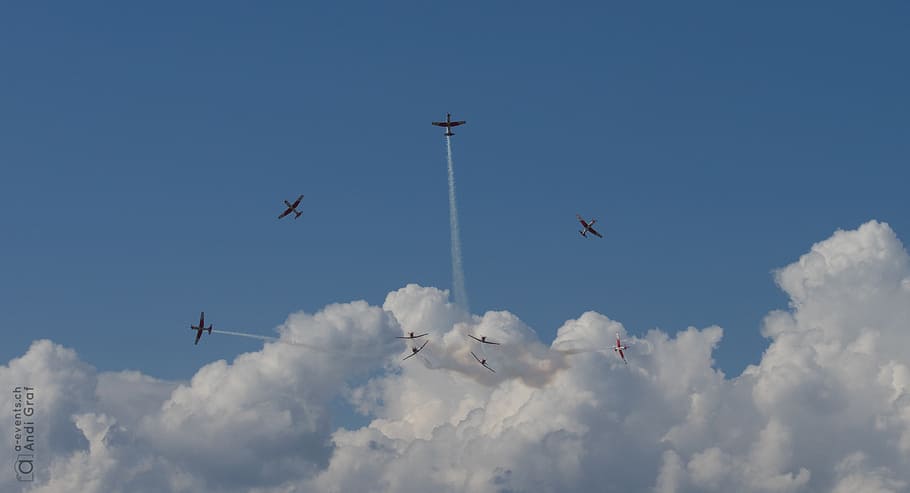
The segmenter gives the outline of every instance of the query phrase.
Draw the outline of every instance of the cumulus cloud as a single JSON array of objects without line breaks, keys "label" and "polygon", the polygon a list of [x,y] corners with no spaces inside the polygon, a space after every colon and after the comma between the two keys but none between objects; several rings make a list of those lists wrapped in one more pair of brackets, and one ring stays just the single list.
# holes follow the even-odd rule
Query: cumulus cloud
[{"label": "cumulus cloud", "polygon": [[[370,369],[364,361],[380,361],[399,348],[388,341],[401,330],[391,314],[362,302],[330,305],[316,314],[293,314],[280,329],[283,338],[305,337],[327,348],[353,348],[361,352],[317,352],[292,344],[269,342],[259,351],[240,355],[232,362],[216,361],[201,368],[188,383],[162,382],[135,372],[101,373],[78,359],[76,353],[46,340],[36,341],[25,355],[0,368],[0,381],[8,388],[26,383],[36,388],[39,414],[35,420],[40,431],[36,463],[47,468],[36,471],[36,491],[159,491],[243,491],[311,475],[326,467],[332,452],[330,404],[346,381]],[[11,491],[18,484],[11,467],[2,469],[0,490]],[[12,393],[1,398],[5,409],[12,409]],[[3,420],[0,429],[11,437],[10,420]],[[7,456],[7,464],[12,464],[16,457]],[[0,455],[14,452],[8,447]]]},{"label": "cumulus cloud", "polygon": [[[790,298],[789,309],[768,313],[761,330],[770,342],[759,363],[730,378],[714,367],[712,356],[724,336],[721,327],[682,328],[672,335],[656,329],[630,336],[620,322],[591,311],[565,322],[549,345],[515,315],[502,311],[473,316],[449,302],[445,291],[412,284],[389,294],[382,308],[359,302],[330,305],[316,314],[294,313],[279,329],[282,341],[265,343],[261,350],[204,366],[187,382],[165,382],[135,372],[99,373],[72,350],[48,341],[36,341],[24,355],[0,367],[0,381],[6,389],[27,382],[39,389],[39,468],[31,491],[239,491],[276,492],[313,491],[601,491],[613,484],[617,490],[671,492],[718,491],[792,492],[807,491],[905,491],[910,481],[910,257],[887,224],[872,221],[854,230],[836,232],[793,263],[775,272],[776,282]],[[343,395],[370,423],[358,429],[338,428],[331,415],[331,402]],[[428,349],[403,364],[399,361],[408,349],[393,337],[408,332],[430,332]],[[628,366],[608,349],[617,333],[631,344]],[[0,491],[15,491],[22,487],[9,467],[0,469]],[[503,346],[482,347],[466,335],[485,335]],[[488,359],[496,374],[486,371],[469,355],[472,350]],[[16,459],[9,447],[0,450],[0,460],[10,465]],[[12,436],[11,419],[0,421],[0,432]],[[0,396],[0,407],[12,408],[12,395]],[[303,340],[322,351],[284,343]]]}]

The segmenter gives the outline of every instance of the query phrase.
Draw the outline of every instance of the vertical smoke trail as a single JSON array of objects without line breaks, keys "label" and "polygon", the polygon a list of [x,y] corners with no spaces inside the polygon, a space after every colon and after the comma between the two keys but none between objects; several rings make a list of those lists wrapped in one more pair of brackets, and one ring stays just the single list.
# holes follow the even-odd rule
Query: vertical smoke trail
[{"label": "vertical smoke trail", "polygon": [[465,285],[465,281],[462,260],[461,244],[456,201],[455,183],[454,176],[454,166],[450,136],[446,136],[448,172],[449,205],[450,211],[450,226],[453,287],[455,302],[470,313],[470,310]]}]

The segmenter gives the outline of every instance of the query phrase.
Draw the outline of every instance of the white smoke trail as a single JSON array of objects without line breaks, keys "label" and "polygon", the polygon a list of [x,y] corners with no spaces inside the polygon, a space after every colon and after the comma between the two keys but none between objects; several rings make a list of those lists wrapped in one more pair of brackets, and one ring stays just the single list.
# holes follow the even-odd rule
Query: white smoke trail
[{"label": "white smoke trail", "polygon": [[212,333],[217,333],[221,334],[239,336],[253,338],[273,342],[277,342],[281,340],[275,337],[244,333],[216,329],[212,329]]},{"label": "white smoke trail", "polygon": [[449,206],[450,210],[450,226],[451,246],[453,287],[455,302],[464,309],[470,313],[470,309],[465,284],[462,257],[459,225],[456,198],[454,171],[454,164],[452,154],[451,137],[446,135],[448,174]]},{"label": "white smoke trail", "polygon": [[275,337],[232,331],[213,329],[211,333],[217,333],[227,335],[239,336],[290,345],[304,347],[314,351],[325,353],[340,354],[362,357],[374,357],[377,355],[370,353],[361,353],[350,351],[329,349],[301,342],[283,339]]}]

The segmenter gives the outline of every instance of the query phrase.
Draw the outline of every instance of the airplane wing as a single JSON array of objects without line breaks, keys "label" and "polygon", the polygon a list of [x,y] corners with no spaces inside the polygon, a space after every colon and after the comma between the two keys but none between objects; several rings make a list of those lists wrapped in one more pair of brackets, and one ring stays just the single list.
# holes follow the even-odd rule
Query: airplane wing
[{"label": "airplane wing", "polygon": [[497,342],[487,341],[483,341],[487,344],[495,345],[499,345],[501,344]]},{"label": "airplane wing", "polygon": [[432,125],[437,126],[443,127],[447,127],[449,125],[445,122],[431,122]]},{"label": "airplane wing", "polygon": [[576,214],[576,217],[583,227],[587,229],[589,225],[588,224],[579,214]]},{"label": "airplane wing", "polygon": [[603,236],[598,232],[594,229],[589,226],[587,228],[588,231],[597,236],[601,238],[603,238]]},{"label": "airplane wing", "polygon": [[412,350],[412,353],[403,358],[402,361],[406,360],[418,354],[426,345],[429,341],[425,341],[424,344],[415,350]]},{"label": "airplane wing", "polygon": [[199,341],[202,335],[202,330],[198,330],[195,338],[194,345],[198,344]]},{"label": "airplane wing", "polygon": [[417,338],[423,337],[428,335],[428,333],[424,333],[422,334],[416,335],[414,336],[415,340]]},{"label": "airplane wing", "polygon": [[204,312],[205,311],[201,312],[200,318],[199,327],[203,327],[204,325]]},{"label": "airplane wing", "polygon": [[278,216],[278,219],[280,219],[286,216],[292,212],[293,210],[293,208],[287,208],[283,213]]},{"label": "airplane wing", "polygon": [[448,126],[452,127],[462,125],[466,123],[466,121],[452,121]]},{"label": "airplane wing", "polygon": [[484,364],[483,366],[487,369],[494,373],[495,373],[495,370],[488,366]]},{"label": "airplane wing", "polygon": [[297,207],[301,201],[304,196],[305,195],[301,194],[290,207],[292,209]]},{"label": "airplane wing", "polygon": [[471,351],[471,354],[475,359],[478,362],[482,364],[481,361],[481,359],[477,357],[477,355]]},{"label": "airplane wing", "polygon": [[618,350],[619,353],[624,362],[626,361],[624,357],[624,355],[623,350]]},{"label": "airplane wing", "polygon": [[482,340],[474,336],[469,334],[468,337],[469,337],[479,342],[483,342]]}]

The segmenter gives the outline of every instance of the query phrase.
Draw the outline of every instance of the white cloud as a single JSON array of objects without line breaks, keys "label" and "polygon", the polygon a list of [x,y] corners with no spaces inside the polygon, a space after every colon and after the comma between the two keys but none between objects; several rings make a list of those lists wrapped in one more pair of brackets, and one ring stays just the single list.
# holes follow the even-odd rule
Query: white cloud
[{"label": "white cloud", "polygon": [[838,478],[836,487],[832,489],[834,493],[850,493],[854,492],[873,493],[894,493],[905,490],[908,482],[899,480],[893,478],[893,474],[886,468],[874,468],[870,470],[866,464],[867,460],[863,453],[857,452],[843,459],[835,468],[835,472]]},{"label": "white cloud", "polygon": [[[910,258],[888,225],[873,221],[851,231],[839,231],[775,275],[791,302],[790,310],[769,313],[762,330],[771,342],[760,362],[732,379],[713,367],[712,354],[724,335],[721,327],[686,328],[673,335],[652,329],[640,337],[629,336],[622,324],[591,311],[563,324],[551,346],[542,343],[533,330],[508,311],[471,316],[447,302],[447,292],[411,285],[389,294],[382,308],[359,302],[331,305],[316,314],[293,314],[280,329],[284,341],[303,341],[323,351],[277,342],[227,362],[218,360],[200,369],[189,382],[163,382],[134,372],[98,373],[70,350],[48,341],[36,341],[25,355],[0,368],[0,384],[7,388],[27,382],[39,388],[42,435],[37,491],[480,491],[601,491],[611,484],[620,490],[670,492],[709,491],[903,491],[910,482],[910,288]],[[333,429],[329,403],[344,395],[372,421],[355,430]],[[408,331],[431,333],[426,352],[401,364],[406,348],[392,337]],[[616,332],[631,344],[626,366],[608,349]],[[0,468],[0,491],[19,487],[10,468]],[[504,345],[482,347],[465,336],[482,334]],[[488,372],[470,357],[471,349],[487,359],[497,373]],[[0,452],[0,460],[12,464],[9,448]],[[10,420],[3,420],[0,432],[11,435]],[[10,409],[11,395],[2,395],[0,405]]]}]

